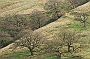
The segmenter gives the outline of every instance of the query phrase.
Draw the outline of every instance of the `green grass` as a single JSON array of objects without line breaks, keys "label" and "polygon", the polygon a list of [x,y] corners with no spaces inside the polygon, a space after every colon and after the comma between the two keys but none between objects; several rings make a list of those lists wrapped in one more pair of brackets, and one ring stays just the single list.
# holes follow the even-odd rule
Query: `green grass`
[{"label": "green grass", "polygon": [[68,25],[69,30],[70,29],[73,29],[78,32],[80,32],[86,29],[86,28],[83,27],[83,24],[82,26],[78,24],[72,24]]},{"label": "green grass", "polygon": [[48,54],[36,55],[32,57],[32,55],[31,57],[29,51],[25,50],[27,51],[21,52],[15,52],[8,54],[3,55],[2,57],[0,56],[1,59],[42,59],[40,58],[45,59],[57,59],[56,55],[52,54]]},{"label": "green grass", "polygon": [[[56,55],[54,54],[49,54],[51,53],[43,54],[45,53],[38,55],[30,56],[30,54],[28,50],[24,50],[24,51],[15,52],[15,51],[12,53],[7,54],[9,53],[7,53],[1,56],[0,57],[2,59],[58,59]],[[77,58],[76,54],[73,58],[71,55],[71,53],[67,52],[68,53],[63,53],[62,55],[62,59],[80,59],[82,57],[77,54],[78,56]]]},{"label": "green grass", "polygon": [[27,51],[19,52],[15,52],[3,55],[1,58],[2,59],[24,59],[31,54],[28,53],[30,52],[26,50]]},{"label": "green grass", "polygon": [[86,24],[86,27],[82,27],[84,26],[83,23],[82,23],[79,21],[73,21],[72,23],[68,24],[67,23],[67,28],[70,29],[72,29],[76,31],[77,32],[82,32],[88,30],[86,29],[90,29],[90,23],[89,18]]}]

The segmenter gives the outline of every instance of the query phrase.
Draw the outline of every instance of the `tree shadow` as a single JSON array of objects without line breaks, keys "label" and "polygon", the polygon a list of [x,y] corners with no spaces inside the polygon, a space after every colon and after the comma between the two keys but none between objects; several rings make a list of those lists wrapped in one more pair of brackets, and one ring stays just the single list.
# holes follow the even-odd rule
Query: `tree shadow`
[{"label": "tree shadow", "polygon": [[83,59],[83,57],[81,56],[72,56],[67,59]]}]

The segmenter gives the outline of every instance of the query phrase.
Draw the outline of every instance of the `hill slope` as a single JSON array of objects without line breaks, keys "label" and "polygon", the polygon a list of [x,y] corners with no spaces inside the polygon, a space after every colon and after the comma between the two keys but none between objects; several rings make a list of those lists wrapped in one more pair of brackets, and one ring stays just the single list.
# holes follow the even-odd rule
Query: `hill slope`
[{"label": "hill slope", "polygon": [[[83,51],[76,54],[77,55],[82,55],[85,59],[90,58],[89,55],[90,57],[90,45],[89,47],[90,43],[89,40],[90,42],[90,9],[89,5],[90,7],[90,2],[87,3],[81,6],[76,8],[76,9],[73,10],[75,11],[79,11],[80,13],[83,9],[84,12],[88,12],[89,15],[88,18],[89,25],[88,23],[87,28],[82,30],[82,28],[77,28],[77,25],[75,28],[75,25],[72,25],[74,24],[73,23],[81,25],[79,24],[82,24],[75,21],[73,16],[68,13],[67,13],[59,19],[58,20],[43,27],[35,31],[39,31],[42,32],[43,35],[49,40],[54,39],[54,37],[56,33],[57,32],[61,29],[59,28],[64,28],[73,30],[77,30],[79,32],[83,34],[86,34],[87,36],[82,38],[83,42],[84,40],[86,45],[87,43],[88,49],[87,46],[85,50],[84,48],[82,49]],[[4,50],[4,52],[8,50],[9,51],[8,49],[11,47],[12,47],[13,43],[8,46],[0,50],[0,55]],[[71,26],[74,26],[74,27],[73,28],[69,27],[68,23],[69,24],[71,24]]]},{"label": "hill slope", "polygon": [[[74,17],[68,13],[66,13],[66,14],[56,21],[45,26],[35,31],[39,31],[43,33],[43,35],[44,33],[46,37],[49,36],[50,36],[49,39],[52,39],[50,38],[52,35],[53,34],[58,31],[59,31],[60,28],[63,28],[69,26],[67,25],[74,22]],[[85,4],[76,8],[75,10],[74,8],[75,13],[77,11],[78,12],[82,12],[83,9],[84,12],[88,12],[89,16],[90,14],[90,9],[89,5],[90,7],[90,2],[89,2]],[[89,22],[90,20],[90,15],[88,20]]]},{"label": "hill slope", "polygon": [[[11,14],[15,13],[22,14],[27,14],[32,13],[30,12],[34,9],[43,10],[41,11],[45,10],[43,8],[44,3],[48,0],[0,0],[0,16],[3,16],[7,14]],[[81,6],[81,4],[87,2],[85,1],[90,1],[88,0],[81,0],[83,1],[78,1],[80,4]],[[66,0],[62,0],[64,1]]]},{"label": "hill slope", "polygon": [[[79,23],[78,22],[74,20],[74,17],[68,13],[61,17],[60,19],[58,19],[58,20],[46,26],[45,26],[37,30],[38,31],[42,32],[45,35],[45,37],[47,37],[48,40],[50,40],[50,39],[54,39],[54,37],[56,34],[55,34],[57,32],[60,31],[60,28],[66,28],[66,29],[74,30],[80,32],[81,34],[87,35],[85,37],[83,37],[80,39],[82,41],[85,42],[81,44],[84,48],[82,48],[82,51],[78,53],[75,54],[75,55],[81,55],[84,59],[90,59],[89,55],[90,56],[90,1],[87,3],[74,9],[74,12],[84,12],[87,13],[89,16],[88,16],[88,20],[87,21],[88,23],[87,23],[87,27],[85,29],[81,27],[80,29],[80,26],[82,26],[83,24],[79,22]],[[74,25],[74,24],[78,24],[78,25]],[[79,26],[80,25],[80,26]],[[71,26],[71,27],[70,27]],[[78,26],[79,26],[79,27]]]},{"label": "hill slope", "polygon": [[0,0],[0,15],[2,16],[6,14],[7,14],[11,13],[9,14],[16,13],[22,14],[20,13],[26,14],[30,13],[32,10],[32,9],[36,8],[35,9],[43,10],[43,4],[47,1],[45,0],[6,0],[8,1],[4,0]]}]

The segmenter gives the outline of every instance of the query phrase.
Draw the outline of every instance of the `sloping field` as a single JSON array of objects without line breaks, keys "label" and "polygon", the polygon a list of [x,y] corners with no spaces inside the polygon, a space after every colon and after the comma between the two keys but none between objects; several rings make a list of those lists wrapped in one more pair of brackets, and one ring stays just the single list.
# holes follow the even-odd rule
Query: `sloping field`
[{"label": "sloping field", "polygon": [[88,13],[89,12],[90,14],[90,0],[89,2],[83,5],[78,7],[75,9],[73,10],[75,11],[79,12],[77,11],[83,12],[87,12]]},{"label": "sloping field", "polygon": [[[68,13],[66,13],[66,14],[56,21],[45,26],[35,31],[39,31],[43,33],[43,35],[44,33],[47,38],[48,36],[48,39],[52,39],[50,37],[54,34],[56,33],[54,32],[58,32],[60,28],[68,27],[68,24],[70,24],[74,22],[74,17]],[[75,13],[76,11],[79,12],[83,12],[81,11],[88,13],[90,15],[90,6],[90,2],[89,2],[85,4],[76,8],[75,10],[74,8]],[[90,16],[89,16],[88,17],[88,21],[87,19],[88,23],[90,20]],[[90,29],[90,27],[88,28],[86,29]]]},{"label": "sloping field", "polygon": [[45,0],[6,0],[8,1],[4,0],[0,0],[0,15],[3,16],[3,15],[16,13],[23,14],[27,14],[31,12],[33,8],[34,9],[35,8],[36,9],[43,10],[43,4],[47,1]]},{"label": "sloping field", "polygon": [[[55,34],[57,32],[60,31],[60,28],[66,28],[66,29],[75,30],[81,33],[81,34],[87,35],[85,37],[83,37],[80,40],[83,41],[84,43],[81,44],[83,46],[82,51],[80,53],[77,53],[75,55],[81,55],[84,59],[90,59],[90,2],[87,3],[81,6],[80,6],[75,9],[74,9],[75,12],[84,12],[87,13],[89,15],[87,20],[88,23],[87,23],[87,27],[86,28],[83,28],[81,27],[80,29],[77,25],[75,25],[76,24],[80,25],[80,26],[83,26],[83,24],[79,22],[79,23],[77,21],[74,21],[74,17],[72,15],[69,15],[69,13],[68,13],[62,17],[62,18],[58,19],[58,20],[46,26],[45,26],[37,30],[38,31],[42,32],[45,35],[45,37],[47,37],[48,40],[50,40],[50,39],[54,39],[54,37],[56,34]],[[69,27],[69,26],[72,26],[72,27]],[[70,24],[68,25],[68,24]],[[74,25],[73,25],[74,24]]]},{"label": "sloping field", "polygon": [[[90,59],[90,2],[89,2],[85,4],[76,8],[75,10],[74,8],[74,11],[83,12],[81,11],[88,12],[89,15],[88,18],[87,22],[88,21],[87,27],[85,29],[81,28],[80,28],[77,26],[72,24],[76,24],[81,25],[79,24],[83,25],[79,22],[75,21],[73,16],[68,13],[67,13],[61,17],[61,18],[56,21],[49,24],[35,31],[40,31],[44,36],[45,38],[46,36],[47,40],[51,40],[55,38],[54,37],[59,30],[60,32],[60,28],[64,28],[78,31],[79,32],[82,34],[86,34],[87,36],[81,38],[80,40],[84,41],[85,43],[84,44],[86,45],[81,44],[85,47],[81,49],[83,50],[82,51],[78,53],[74,54],[76,55],[80,55],[85,59]],[[11,44],[6,47],[1,49],[0,51],[0,55],[4,54],[6,50],[7,51],[10,52],[12,49],[9,48],[13,47],[13,43]]]}]

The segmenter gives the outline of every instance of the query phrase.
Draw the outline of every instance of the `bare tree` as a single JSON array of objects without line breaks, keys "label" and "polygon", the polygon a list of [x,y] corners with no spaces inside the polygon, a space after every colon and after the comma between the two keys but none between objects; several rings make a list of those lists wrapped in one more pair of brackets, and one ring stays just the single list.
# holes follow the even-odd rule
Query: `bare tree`
[{"label": "bare tree", "polygon": [[70,52],[70,48],[72,47],[73,47],[73,51],[74,51],[74,47],[71,45],[76,42],[77,42],[77,39],[78,37],[75,32],[67,30],[64,30],[64,29],[60,31],[58,35],[59,39],[60,37],[63,43],[64,41],[64,45],[67,45],[68,47],[68,52]]},{"label": "bare tree", "polygon": [[88,18],[88,14],[84,13],[82,13],[74,12],[74,14],[75,20],[79,21],[83,23],[83,27],[86,27],[87,20]]},{"label": "bare tree", "polygon": [[19,42],[15,42],[16,47],[17,46],[26,47],[29,49],[31,55],[33,56],[34,49],[39,47],[42,43],[42,35],[41,37],[40,33],[31,31],[30,32],[21,38]]},{"label": "bare tree", "polygon": [[56,54],[58,58],[59,59],[61,59],[61,56],[63,52],[62,53],[61,49],[63,45],[63,42],[61,40],[55,39],[51,39],[53,40],[45,40],[44,42],[44,46],[46,47],[42,48],[45,50],[42,50],[46,52],[44,53],[47,53]]},{"label": "bare tree", "polygon": [[31,18],[30,22],[32,26],[31,26],[33,30],[40,28],[45,25],[46,25],[47,21],[48,21],[47,16],[40,11],[39,11],[36,9],[34,9],[31,14]]},{"label": "bare tree", "polygon": [[68,3],[66,2],[68,1],[62,0],[48,0],[45,4],[44,8],[47,12],[47,13],[51,15],[49,16],[51,16],[53,20],[55,20],[61,17],[63,14],[71,9]]},{"label": "bare tree", "polygon": [[[14,40],[18,39],[24,35],[24,32],[21,31],[27,28],[26,27],[28,26],[28,23],[27,20],[23,16],[20,15],[16,15],[16,14],[15,15],[8,15],[2,18],[2,21],[1,20],[0,27],[3,29],[3,31],[6,31],[7,33],[10,34],[11,37],[14,38]],[[21,35],[20,33],[22,33]],[[19,34],[20,34],[20,35]]]},{"label": "bare tree", "polygon": [[81,3],[77,0],[68,0],[70,4],[70,5],[72,8],[76,8],[78,5],[79,4]]},{"label": "bare tree", "polygon": [[76,7],[85,3],[89,1],[90,0],[68,0],[69,3],[72,8],[76,8]]},{"label": "bare tree", "polygon": [[10,36],[7,32],[1,31],[0,32],[0,48],[2,48],[6,46],[11,43],[12,43],[13,39],[11,36],[10,38]]}]

